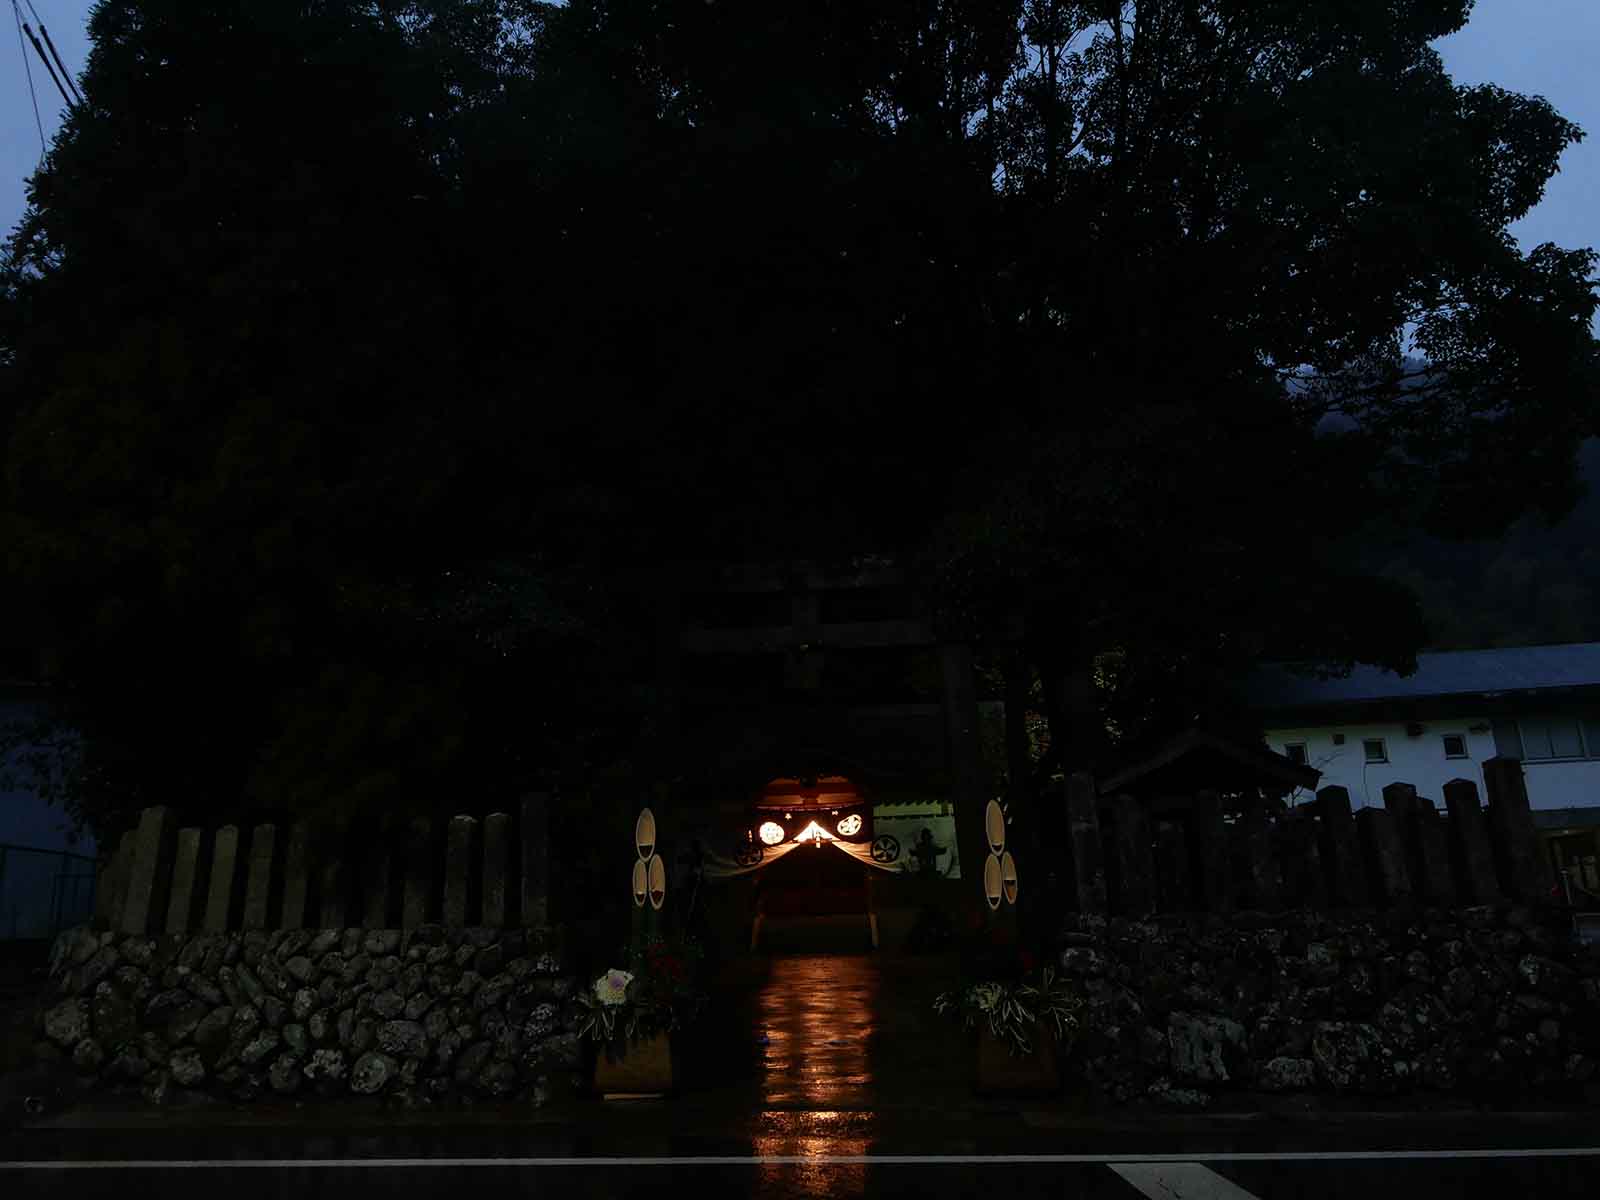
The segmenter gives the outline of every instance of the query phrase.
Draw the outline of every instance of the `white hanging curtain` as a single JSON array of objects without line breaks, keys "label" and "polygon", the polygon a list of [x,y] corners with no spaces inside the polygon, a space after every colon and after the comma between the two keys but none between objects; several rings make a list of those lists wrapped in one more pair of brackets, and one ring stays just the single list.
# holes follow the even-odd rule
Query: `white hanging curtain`
[{"label": "white hanging curtain", "polygon": [[764,846],[762,858],[747,865],[707,850],[704,854],[703,869],[705,878],[729,878],[749,874],[763,869],[798,848],[799,843],[787,842],[774,846]]},{"label": "white hanging curtain", "polygon": [[865,866],[896,874],[905,873],[904,862],[882,863],[872,859],[870,844],[850,843],[842,841],[834,841],[829,843]]}]

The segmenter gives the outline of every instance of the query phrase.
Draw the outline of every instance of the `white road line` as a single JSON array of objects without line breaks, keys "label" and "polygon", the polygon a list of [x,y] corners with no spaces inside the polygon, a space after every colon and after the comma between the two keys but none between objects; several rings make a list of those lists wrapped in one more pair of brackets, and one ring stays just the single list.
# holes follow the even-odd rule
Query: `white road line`
[{"label": "white road line", "polygon": [[551,1157],[270,1159],[154,1160],[56,1160],[0,1162],[0,1171],[18,1170],[333,1169],[505,1168],[727,1167],[784,1165],[807,1166],[906,1166],[1127,1164],[1231,1162],[1337,1162],[1341,1161],[1600,1157],[1600,1147],[1445,1150],[1175,1153],[1169,1154],[831,1155],[711,1156],[587,1156]]},{"label": "white road line", "polygon": [[1254,1195],[1198,1162],[1181,1162],[1109,1164],[1111,1170],[1151,1200],[1258,1200]]}]

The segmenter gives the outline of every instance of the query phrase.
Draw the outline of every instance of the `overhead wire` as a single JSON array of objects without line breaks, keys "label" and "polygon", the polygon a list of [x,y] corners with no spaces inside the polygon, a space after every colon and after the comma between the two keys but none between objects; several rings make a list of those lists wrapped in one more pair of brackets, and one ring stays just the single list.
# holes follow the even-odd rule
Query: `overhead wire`
[{"label": "overhead wire", "polygon": [[47,147],[37,101],[36,89],[31,74],[31,66],[28,60],[26,44],[23,39],[23,23],[20,10],[15,0],[11,0],[19,39],[19,48],[22,54],[24,66],[41,146],[41,164],[47,151]]},{"label": "overhead wire", "polygon": [[[69,110],[73,107],[73,101],[62,82],[57,76],[54,68],[43,47],[29,25],[23,20],[22,29],[38,54],[61,95]],[[14,11],[20,20],[20,11],[17,7],[16,0],[12,0]]]},{"label": "overhead wire", "polygon": [[82,104],[82,96],[55,47],[46,27],[31,0],[27,0],[28,7],[39,27],[40,32],[67,86],[72,91],[73,97],[78,104]]}]

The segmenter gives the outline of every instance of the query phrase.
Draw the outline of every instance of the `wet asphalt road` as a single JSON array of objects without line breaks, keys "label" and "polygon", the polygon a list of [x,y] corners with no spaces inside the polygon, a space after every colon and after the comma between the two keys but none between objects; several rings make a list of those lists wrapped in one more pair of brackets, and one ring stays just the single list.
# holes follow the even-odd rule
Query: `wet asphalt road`
[{"label": "wet asphalt road", "polygon": [[[443,1113],[382,1120],[358,1130],[308,1127],[305,1114],[225,1127],[155,1110],[127,1115],[118,1129],[81,1118],[46,1121],[0,1139],[0,1197],[47,1196],[227,1200],[454,1196],[691,1197],[1082,1197],[1336,1200],[1433,1197],[1600,1196],[1600,1156],[1555,1155],[1457,1159],[1403,1157],[1417,1148],[1583,1147],[1600,1142],[1588,1116],[1552,1123],[1399,1119],[1356,1127],[1336,1120],[1275,1125],[1251,1120],[1168,1122],[1160,1130],[1135,1118],[1089,1130],[1078,1114],[976,1100],[950,1057],[966,1058],[963,1039],[928,1010],[938,971],[919,978],[864,955],[795,955],[745,962],[744,986],[720,989],[727,1005],[710,1016],[679,1073],[685,1091],[673,1101],[587,1107],[532,1123],[456,1122]],[[1400,1152],[1398,1157],[1358,1159],[1327,1157],[1354,1149]],[[1279,1151],[1316,1155],[1267,1161],[1238,1156]],[[1181,1162],[1140,1165],[1127,1159],[1181,1155]]]}]

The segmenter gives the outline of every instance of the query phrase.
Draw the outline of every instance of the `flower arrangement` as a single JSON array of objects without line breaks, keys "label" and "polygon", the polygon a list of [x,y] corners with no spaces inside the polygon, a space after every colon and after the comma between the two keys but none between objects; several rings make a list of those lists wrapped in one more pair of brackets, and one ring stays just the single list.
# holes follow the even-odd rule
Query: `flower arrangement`
[{"label": "flower arrangement", "polygon": [[988,980],[939,995],[933,1003],[938,1014],[956,1017],[969,1031],[984,1021],[993,1036],[1006,1045],[1014,1056],[1029,1056],[1034,1050],[1033,1037],[1040,1023],[1048,1023],[1062,1049],[1069,1046],[1079,1027],[1078,1015],[1083,1002],[1075,990],[1046,967],[1035,983],[1031,972],[1022,978],[1007,980]]},{"label": "flower arrangement", "polygon": [[627,967],[607,969],[577,998],[585,1013],[578,1034],[617,1048],[679,1029],[697,1017],[705,1002],[695,983],[696,969],[704,950],[695,940],[652,934],[636,940],[623,952]]}]

